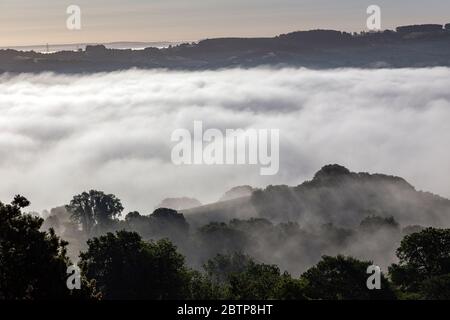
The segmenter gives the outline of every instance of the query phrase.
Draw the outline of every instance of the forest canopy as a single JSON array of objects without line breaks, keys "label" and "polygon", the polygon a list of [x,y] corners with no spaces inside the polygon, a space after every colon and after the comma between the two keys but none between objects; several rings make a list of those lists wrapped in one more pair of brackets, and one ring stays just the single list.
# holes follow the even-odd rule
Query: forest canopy
[{"label": "forest canopy", "polygon": [[[16,196],[10,204],[0,203],[0,299],[135,299],[235,299],[239,300],[258,299],[304,300],[309,299],[341,300],[346,299],[448,299],[450,295],[450,229],[410,227],[412,233],[404,235],[396,252],[398,263],[391,264],[386,272],[381,273],[381,290],[369,290],[366,284],[367,268],[375,262],[339,254],[333,256],[323,255],[297,276],[260,255],[257,259],[247,253],[257,254],[264,247],[257,247],[256,235],[264,235],[268,244],[272,242],[287,243],[293,242],[306,243],[303,238],[313,236],[295,223],[274,224],[266,219],[233,220],[228,223],[211,222],[192,231],[183,214],[171,209],[159,209],[147,216],[134,212],[127,214],[123,220],[116,219],[123,209],[120,201],[116,196],[93,190],[77,196],[64,208],[57,209],[45,220],[23,212],[30,202],[22,196]],[[375,234],[387,235],[391,234],[400,235],[403,231],[393,217],[377,217],[372,215],[364,219],[357,229],[343,229],[330,224],[321,226],[315,239],[311,240],[319,251],[323,253],[324,243],[332,243],[338,248],[355,239],[373,238]],[[66,286],[67,268],[75,262],[81,268],[82,290],[70,289]],[[80,252],[72,258],[67,255],[68,242],[63,239],[66,233],[72,239],[86,239],[86,244],[78,244]],[[195,258],[190,255],[193,250],[199,253]],[[57,235],[54,228],[58,229],[63,238]]]}]

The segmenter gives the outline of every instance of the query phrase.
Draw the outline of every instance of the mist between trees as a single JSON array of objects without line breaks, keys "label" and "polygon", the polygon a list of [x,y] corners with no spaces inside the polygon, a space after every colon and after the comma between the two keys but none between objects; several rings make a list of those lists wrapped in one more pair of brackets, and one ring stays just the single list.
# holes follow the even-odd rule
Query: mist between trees
[{"label": "mist between trees", "polygon": [[[58,297],[100,299],[396,299],[449,299],[450,290],[450,230],[428,227],[442,222],[439,216],[447,211],[448,200],[416,191],[401,178],[352,172],[342,167],[335,165],[322,168],[313,179],[297,187],[274,186],[252,192],[252,196],[229,200],[216,204],[216,211],[203,207],[203,211],[211,211],[210,222],[193,208],[185,215],[172,209],[161,208],[148,215],[131,212],[118,219],[123,210],[122,202],[114,195],[94,190],[74,196],[68,205],[51,210],[45,219],[22,213],[22,209],[29,205],[29,200],[17,195],[10,205],[0,205],[0,299],[37,299]],[[407,188],[417,207],[427,199],[429,223],[421,225],[405,225],[409,221],[417,221],[413,210],[408,217],[396,209],[394,198],[400,200],[405,208],[413,200],[398,196]],[[221,221],[211,221],[220,217],[221,204],[227,203],[228,210],[238,203],[244,211],[243,200],[252,204],[257,213],[256,217]],[[69,291],[66,286],[66,267],[76,262],[82,270],[82,289]],[[368,265],[380,265],[383,270],[381,290],[369,290],[366,285]],[[328,206],[333,203],[337,213],[345,206],[349,215],[339,214],[338,221]],[[310,207],[308,212],[302,210],[294,196],[302,193],[303,205]],[[277,215],[267,213],[280,202],[284,203]],[[322,207],[311,208],[313,193]],[[395,196],[389,199],[387,195],[394,185],[398,188]],[[285,218],[294,211],[295,206],[299,217]],[[316,214],[316,219],[305,220],[310,213]],[[378,204],[376,211],[368,199]],[[359,194],[349,191],[358,186]],[[376,185],[384,187],[384,193],[377,189]],[[263,204],[270,200],[272,207]]]}]

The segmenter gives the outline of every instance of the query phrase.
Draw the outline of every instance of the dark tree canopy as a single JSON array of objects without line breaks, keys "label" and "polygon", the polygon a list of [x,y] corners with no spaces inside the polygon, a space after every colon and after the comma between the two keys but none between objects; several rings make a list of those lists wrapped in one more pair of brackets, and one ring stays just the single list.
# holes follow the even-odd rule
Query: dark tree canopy
[{"label": "dark tree canopy", "polygon": [[399,248],[397,250],[397,255],[399,259],[399,264],[394,264],[389,268],[390,276],[393,282],[406,292],[419,294],[423,291],[425,297],[440,296],[450,295],[450,287],[449,285],[444,293],[444,286],[439,286],[436,279],[441,279],[443,284],[448,284],[450,272],[450,229],[444,229],[426,228],[420,232],[410,234],[404,237]]},{"label": "dark tree canopy", "polygon": [[186,241],[189,234],[189,226],[183,214],[177,212],[176,210],[164,208],[159,208],[149,215],[141,215],[138,211],[131,212],[126,215],[123,229],[137,232],[142,236],[144,240],[155,240],[168,238],[178,246],[183,245]]},{"label": "dark tree canopy", "polygon": [[288,273],[281,274],[279,268],[275,265],[270,265],[262,263],[258,263],[247,255],[240,253],[225,255],[220,254],[207,262],[204,267],[210,280],[219,287],[216,291],[220,290],[223,298],[238,300],[256,300],[279,299],[305,299],[303,286],[300,280],[293,279]]},{"label": "dark tree canopy", "polygon": [[195,236],[206,256],[211,256],[218,253],[224,254],[232,252],[240,252],[246,245],[248,241],[247,236],[244,232],[235,229],[229,226],[225,223],[217,223],[213,222],[199,228]]},{"label": "dark tree canopy", "polygon": [[77,292],[72,292],[66,287],[67,267],[71,264],[66,255],[66,242],[58,238],[52,229],[48,232],[40,231],[43,219],[26,214],[22,214],[21,209],[29,205],[29,201],[23,197],[17,195],[11,204],[7,205],[0,202],[0,299],[59,299],[81,297],[89,297],[89,284],[85,283],[85,290]]},{"label": "dark tree canopy", "polygon": [[259,264],[251,261],[243,272],[236,273],[232,273],[229,280],[230,284],[230,294],[233,299],[242,300],[261,300],[274,299],[277,295],[278,285],[281,279],[280,269],[275,265]]},{"label": "dark tree canopy", "polygon": [[120,200],[114,194],[106,194],[101,191],[91,190],[88,192],[84,192],[78,195],[74,196],[70,203],[66,208],[70,213],[73,219],[79,223],[80,223],[83,229],[87,234],[91,234],[93,228],[97,225],[103,226],[108,225],[110,221],[120,215],[124,208],[123,207]]},{"label": "dark tree canopy", "polygon": [[417,270],[419,275],[425,277],[450,273],[450,229],[442,229],[428,228],[420,232],[408,235],[403,239],[399,248],[397,251],[397,255],[400,260],[400,264],[406,264]]},{"label": "dark tree canopy", "polygon": [[240,252],[236,252],[228,255],[220,254],[216,255],[215,257],[207,261],[203,268],[207,273],[210,278],[214,281],[218,283],[224,283],[229,280],[230,276],[233,274],[240,273],[246,270],[253,261],[251,257]]},{"label": "dark tree canopy", "polygon": [[380,230],[381,229],[390,229],[394,231],[399,228],[399,224],[398,223],[392,216],[388,217],[383,217],[375,215],[369,215],[361,221],[360,226],[361,229],[366,232],[375,232]]},{"label": "dark tree canopy", "polygon": [[323,256],[321,261],[315,266],[311,268],[302,275],[302,279],[306,280],[306,292],[307,296],[313,299],[338,300],[347,300],[394,299],[395,295],[385,277],[381,276],[381,290],[369,290],[366,284],[368,276],[367,269],[373,263],[366,261],[360,261],[351,257],[345,257],[340,255],[336,257]]},{"label": "dark tree canopy", "polygon": [[80,254],[81,261],[80,266],[88,279],[97,279],[97,285],[105,299],[181,299],[189,296],[189,287],[190,275],[184,263],[184,257],[178,253],[172,243],[167,240],[161,240],[157,242],[144,242],[137,233],[124,231],[120,231],[115,234],[111,233],[88,241],[88,250]]}]

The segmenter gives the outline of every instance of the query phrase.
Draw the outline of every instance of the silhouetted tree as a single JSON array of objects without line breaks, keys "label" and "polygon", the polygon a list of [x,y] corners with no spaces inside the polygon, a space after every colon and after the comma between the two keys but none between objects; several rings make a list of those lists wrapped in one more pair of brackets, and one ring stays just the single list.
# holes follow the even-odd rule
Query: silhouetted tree
[{"label": "silhouetted tree", "polygon": [[81,261],[80,266],[84,274],[90,279],[96,279],[98,287],[105,299],[151,299],[155,300],[166,299],[181,299],[189,297],[190,275],[184,263],[184,258],[168,240],[161,240],[157,242],[144,242],[138,234],[133,232],[120,231],[114,234],[110,233],[88,241],[88,250],[80,254]]},{"label": "silhouetted tree", "polygon": [[280,300],[304,300],[308,299],[306,295],[305,286],[305,282],[301,279],[296,279],[292,278],[288,273],[284,273],[281,277],[279,282],[277,288],[274,298]]},{"label": "silhouetted tree", "polygon": [[187,236],[189,231],[189,225],[186,221],[184,215],[177,212],[176,210],[164,208],[159,208],[154,211],[150,216],[152,227],[154,234],[158,237],[166,237],[170,235],[175,239],[179,241]]},{"label": "silhouetted tree", "polygon": [[392,217],[382,217],[374,215],[370,215],[363,219],[360,224],[360,229],[361,227],[362,231],[369,232],[376,232],[380,230],[381,229],[388,229],[394,231],[398,230],[399,229],[399,225],[397,221],[391,216]]},{"label": "silhouetted tree", "polygon": [[185,244],[189,234],[189,225],[186,221],[184,215],[179,213],[175,210],[164,208],[158,208],[150,215],[140,215],[139,212],[129,212],[125,218],[126,226],[127,230],[138,232],[145,240],[155,240],[164,238],[168,238],[178,246]]},{"label": "silhouetted tree", "polygon": [[66,242],[58,238],[52,228],[47,232],[40,231],[44,219],[26,214],[22,214],[21,209],[29,205],[29,201],[21,196],[16,196],[11,204],[7,205],[0,202],[0,299],[57,299],[91,297],[93,292],[90,287],[92,283],[83,282],[83,290],[71,292],[66,286],[67,275],[67,267],[71,264],[66,255]]},{"label": "silhouetted tree", "polygon": [[214,257],[210,259],[205,263],[203,267],[208,275],[214,282],[219,283],[224,283],[228,281],[231,275],[239,273],[244,272],[247,268],[253,261],[251,257],[242,253],[238,252],[233,252],[235,253],[224,255],[226,254],[218,254]]},{"label": "silhouetted tree", "polygon": [[229,278],[231,299],[240,300],[262,300],[273,299],[277,294],[277,288],[281,277],[279,268],[275,265],[259,264],[252,261],[250,263],[244,271],[239,273],[232,273]]},{"label": "silhouetted tree", "polygon": [[380,299],[395,299],[395,295],[388,282],[385,277],[381,274],[381,290],[369,290],[367,287],[367,279],[370,275],[366,273],[368,266],[372,265],[372,262],[366,261],[360,261],[351,257],[345,257],[340,255],[336,257],[323,256],[321,261],[315,266],[306,271],[301,278],[306,281],[306,285],[305,290],[308,297],[314,299],[337,300],[351,300],[355,299],[359,300]]},{"label": "silhouetted tree", "polygon": [[120,200],[113,194],[106,194],[101,191],[91,190],[88,192],[84,192],[78,195],[74,196],[70,203],[66,208],[70,213],[73,219],[82,225],[83,230],[88,234],[91,234],[94,226],[99,225],[108,225],[111,220],[120,215],[123,210],[123,207]]},{"label": "silhouetted tree", "polygon": [[211,282],[215,286],[215,293],[219,292],[226,299],[245,300],[290,299],[305,299],[303,286],[300,280],[293,279],[288,273],[281,274],[279,268],[275,265],[262,264],[254,261],[250,256],[238,252],[227,255],[218,255],[206,263],[204,267]]},{"label": "silhouetted tree", "polygon": [[404,237],[396,253],[399,259],[399,264],[393,264],[389,269],[391,280],[403,291],[409,293],[415,293],[421,296],[430,298],[450,295],[450,288],[448,285],[444,291],[444,286],[438,285],[439,281],[443,281],[442,283],[448,283],[448,275],[450,275],[450,229],[443,229],[427,228],[420,232],[410,234]]},{"label": "silhouetted tree", "polygon": [[201,250],[202,255],[207,259],[214,256],[219,253],[224,254],[235,252],[241,252],[248,244],[247,233],[235,229],[229,226],[225,223],[219,223],[213,222],[199,228],[197,232],[194,236],[194,241],[196,241],[198,246],[198,250]]}]

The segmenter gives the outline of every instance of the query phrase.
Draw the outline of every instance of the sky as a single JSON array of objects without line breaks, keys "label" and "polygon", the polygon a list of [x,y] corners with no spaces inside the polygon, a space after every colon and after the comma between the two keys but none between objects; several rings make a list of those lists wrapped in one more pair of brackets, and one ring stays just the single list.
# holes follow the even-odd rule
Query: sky
[{"label": "sky", "polygon": [[[229,36],[272,36],[293,31],[320,28],[326,28],[350,31],[360,31],[366,29],[366,10],[369,5],[375,4],[381,7],[383,29],[391,29],[398,25],[420,23],[449,23],[450,0],[348,0],[166,0],[4,0],[0,1],[0,47],[27,45],[83,43],[100,43],[120,41],[192,41],[207,38]],[[66,10],[69,5],[78,5],[81,9],[82,29],[74,31],[66,28],[67,15]]]}]

